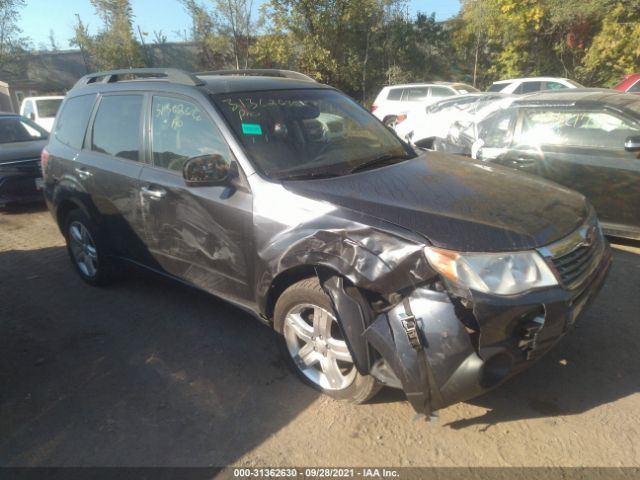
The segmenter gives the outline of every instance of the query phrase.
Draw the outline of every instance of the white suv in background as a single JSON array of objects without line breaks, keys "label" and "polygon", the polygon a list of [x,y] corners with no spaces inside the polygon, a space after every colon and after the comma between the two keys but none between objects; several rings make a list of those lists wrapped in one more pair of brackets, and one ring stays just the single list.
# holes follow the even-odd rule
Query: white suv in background
[{"label": "white suv in background", "polygon": [[51,131],[55,117],[64,97],[62,96],[41,96],[39,97],[27,97],[22,102],[20,110],[20,115],[28,118],[49,132]]},{"label": "white suv in background", "polygon": [[456,82],[432,82],[430,83],[420,83],[388,86],[384,87],[378,95],[371,108],[372,114],[389,126],[394,127],[397,119],[399,115],[406,115],[408,112],[421,105],[427,105],[448,97],[475,92],[479,91],[475,88],[467,84]]},{"label": "white suv in background", "polygon": [[583,86],[573,80],[557,77],[530,77],[526,78],[521,78],[495,81],[488,90],[490,92],[498,92],[512,94],[522,94],[531,93],[543,90],[557,90],[564,89],[583,88]]}]

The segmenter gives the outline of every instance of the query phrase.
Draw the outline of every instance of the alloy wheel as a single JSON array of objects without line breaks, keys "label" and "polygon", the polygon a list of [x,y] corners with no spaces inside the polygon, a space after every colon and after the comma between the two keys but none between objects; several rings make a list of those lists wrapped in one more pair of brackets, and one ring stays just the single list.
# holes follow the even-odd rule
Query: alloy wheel
[{"label": "alloy wheel", "polygon": [[316,305],[308,304],[300,304],[293,307],[287,314],[285,318],[283,332],[288,350],[296,366],[310,381],[326,390],[343,390],[353,383],[357,372],[345,341],[342,337],[339,326],[335,317],[332,313]]},{"label": "alloy wheel", "polygon": [[85,225],[78,221],[73,221],[69,226],[69,241],[72,254],[75,262],[82,273],[86,276],[92,278],[96,275],[98,268],[98,256],[94,241],[91,235]]}]

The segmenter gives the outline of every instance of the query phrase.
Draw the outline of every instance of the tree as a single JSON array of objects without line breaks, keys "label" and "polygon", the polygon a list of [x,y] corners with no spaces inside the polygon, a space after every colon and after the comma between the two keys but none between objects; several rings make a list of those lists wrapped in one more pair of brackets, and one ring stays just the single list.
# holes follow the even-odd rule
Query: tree
[{"label": "tree", "polygon": [[514,77],[528,75],[553,74],[562,68],[554,49],[556,39],[552,34],[548,2],[536,0],[465,0],[459,18],[455,23],[454,42],[459,55],[469,65],[472,61],[476,79],[480,78],[480,84],[486,84],[492,79]]},{"label": "tree", "polygon": [[220,13],[221,17],[221,22],[220,24],[221,32],[230,38],[234,58],[237,69],[244,68],[248,68],[251,37],[253,0],[216,0],[217,9]]},{"label": "tree", "polygon": [[91,35],[86,25],[78,17],[78,22],[75,28],[75,36],[71,43],[78,45],[89,57],[89,63],[98,70],[106,70],[118,68],[130,68],[144,66],[144,57],[140,43],[136,40],[133,30],[133,12],[129,0],[90,0],[102,22],[102,26],[96,35]]},{"label": "tree", "polygon": [[383,55],[380,45],[387,17],[385,10],[391,5],[405,3],[401,0],[270,0],[262,9],[268,26],[267,33],[258,39],[252,49],[256,61],[262,65],[298,69],[320,81],[338,86],[352,95],[366,97],[372,84],[381,82],[383,77],[381,70]]},{"label": "tree", "polygon": [[23,38],[19,37],[21,30],[18,26],[19,14],[20,9],[26,5],[25,0],[0,0],[0,69],[3,68],[14,61],[24,53],[26,49],[27,40]]},{"label": "tree", "polygon": [[198,70],[216,69],[228,64],[228,50],[225,39],[218,34],[219,29],[217,16],[196,0],[180,0],[190,16],[192,21],[190,40],[197,44],[198,52]]},{"label": "tree", "polygon": [[59,46],[56,40],[54,31],[55,30],[51,29],[50,30],[48,38],[49,42],[49,47],[52,51],[56,51],[59,50]]},{"label": "tree", "polygon": [[397,10],[389,13],[381,34],[385,60],[386,84],[442,79],[449,79],[451,74],[450,69],[451,48],[449,35],[443,25],[435,21],[435,16],[419,13],[411,19],[405,11]]},{"label": "tree", "polygon": [[590,84],[605,86],[612,86],[619,83],[624,74],[640,71],[640,45],[637,40],[640,36],[640,1],[616,2],[604,16],[598,32],[594,35],[582,61],[582,65],[576,69],[580,80]]}]

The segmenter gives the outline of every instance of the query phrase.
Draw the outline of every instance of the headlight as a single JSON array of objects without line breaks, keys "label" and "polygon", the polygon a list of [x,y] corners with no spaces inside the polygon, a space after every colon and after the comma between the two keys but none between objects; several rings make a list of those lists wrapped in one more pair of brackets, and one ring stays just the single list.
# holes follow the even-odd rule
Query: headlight
[{"label": "headlight", "polygon": [[558,285],[556,278],[540,255],[535,251],[479,254],[471,253],[462,253],[431,247],[425,247],[425,254],[431,265],[441,274],[451,280],[468,288],[481,292],[502,295],[511,295],[542,287]]}]

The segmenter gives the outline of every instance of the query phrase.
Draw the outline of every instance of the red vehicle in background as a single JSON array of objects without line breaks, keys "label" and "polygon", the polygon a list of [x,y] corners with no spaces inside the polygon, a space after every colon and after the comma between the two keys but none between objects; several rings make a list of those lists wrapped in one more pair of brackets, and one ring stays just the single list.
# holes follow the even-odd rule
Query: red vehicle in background
[{"label": "red vehicle in background", "polygon": [[613,88],[619,91],[636,94],[640,94],[640,73],[635,73],[633,74],[629,74],[624,76],[623,81],[618,85]]}]

